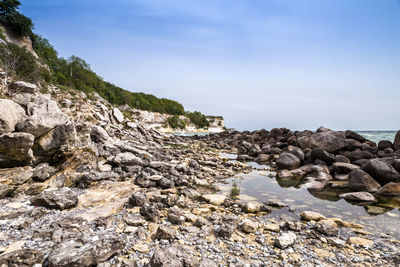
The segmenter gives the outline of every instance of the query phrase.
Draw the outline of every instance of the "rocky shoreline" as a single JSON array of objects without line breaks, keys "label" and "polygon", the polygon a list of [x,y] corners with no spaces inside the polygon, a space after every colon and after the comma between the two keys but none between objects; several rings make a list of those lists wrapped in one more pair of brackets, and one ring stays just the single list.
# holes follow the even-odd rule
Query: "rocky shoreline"
[{"label": "rocky shoreline", "polygon": [[[62,90],[52,85],[48,89],[48,94],[42,94],[37,86],[21,82],[15,82],[1,89],[0,111],[0,266],[267,266],[396,266],[400,265],[399,240],[382,233],[368,233],[359,225],[336,218],[330,218],[311,211],[294,212],[298,220],[264,220],[272,210],[283,208],[287,205],[282,199],[274,199],[261,203],[243,201],[218,193],[215,185],[235,175],[251,172],[253,168],[240,161],[265,162],[278,170],[279,177],[290,180],[306,180],[310,192],[321,192],[333,185],[350,189],[342,198],[372,203],[381,195],[397,198],[399,192],[400,132],[394,142],[387,141],[375,144],[350,131],[336,132],[321,127],[317,132],[294,132],[287,129],[277,129],[248,132],[228,131],[212,135],[188,137],[164,135],[134,120],[134,115],[112,106],[99,96],[89,99],[83,93]],[[238,161],[232,161],[220,156],[221,152],[238,153]]]}]

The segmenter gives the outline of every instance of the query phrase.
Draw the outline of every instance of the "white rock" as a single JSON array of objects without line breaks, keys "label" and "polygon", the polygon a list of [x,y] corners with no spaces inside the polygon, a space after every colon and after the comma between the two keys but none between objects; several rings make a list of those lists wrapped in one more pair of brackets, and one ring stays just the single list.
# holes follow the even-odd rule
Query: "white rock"
[{"label": "white rock", "polygon": [[207,195],[203,195],[203,199],[210,203],[211,204],[216,205],[220,205],[225,201],[226,197],[224,195],[214,194],[209,194]]},{"label": "white rock", "polygon": [[252,221],[248,219],[246,219],[242,221],[242,223],[241,227],[244,232],[248,233],[252,233],[256,232],[259,226],[258,223]]},{"label": "white rock", "polygon": [[275,245],[280,248],[283,249],[284,249],[294,244],[295,241],[297,237],[295,233],[291,232],[287,232],[282,234],[278,237],[275,239]]},{"label": "white rock", "polygon": [[26,115],[24,110],[21,106],[14,102],[10,100],[6,99],[0,99],[0,134],[11,132],[15,131],[15,126],[26,118]]},{"label": "white rock", "polygon": [[21,81],[17,81],[10,84],[8,90],[9,94],[24,93],[28,93],[33,94],[38,92],[39,90],[39,88],[34,84],[29,83]]},{"label": "white rock", "polygon": [[121,123],[124,121],[124,116],[121,111],[117,108],[114,108],[113,111],[113,115],[118,122]]}]

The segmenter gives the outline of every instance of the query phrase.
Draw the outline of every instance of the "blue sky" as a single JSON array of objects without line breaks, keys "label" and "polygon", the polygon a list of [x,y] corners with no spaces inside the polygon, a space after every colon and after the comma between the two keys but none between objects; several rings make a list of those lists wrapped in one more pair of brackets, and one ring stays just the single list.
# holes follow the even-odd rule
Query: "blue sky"
[{"label": "blue sky", "polygon": [[22,12],[33,19],[36,32],[50,40],[62,57],[75,55],[85,59],[97,73],[105,79],[131,91],[140,91],[176,100],[184,104],[186,110],[198,110],[204,113],[224,116],[227,126],[239,129],[254,129],[278,127],[287,127],[293,129],[314,129],[322,125],[335,129],[400,129],[400,0],[174,0],[22,0]]}]

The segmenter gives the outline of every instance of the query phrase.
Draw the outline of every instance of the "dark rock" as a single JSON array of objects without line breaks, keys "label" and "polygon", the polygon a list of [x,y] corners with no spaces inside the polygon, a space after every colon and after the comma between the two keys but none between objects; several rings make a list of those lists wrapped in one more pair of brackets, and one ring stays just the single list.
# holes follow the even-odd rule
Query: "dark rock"
[{"label": "dark rock", "polygon": [[388,196],[400,196],[400,183],[395,183],[392,182],[385,184],[383,187],[378,190],[378,194]]},{"label": "dark rock", "polygon": [[343,198],[350,201],[365,202],[375,202],[375,198],[374,197],[371,193],[365,192],[350,192],[352,193],[347,193],[339,195],[340,198]]},{"label": "dark rock", "polygon": [[159,217],[159,212],[155,205],[146,203],[141,206],[140,211],[141,215],[145,217],[146,219],[156,223],[158,221]]},{"label": "dark rock", "polygon": [[393,147],[393,143],[391,141],[387,140],[383,140],[378,143],[378,147],[380,150],[384,150],[386,148],[391,148]]},{"label": "dark rock", "polygon": [[53,188],[47,189],[40,194],[34,197],[31,201],[32,204],[36,206],[41,206],[46,207],[52,209],[57,209],[62,210],[70,208],[76,206],[78,202],[77,196],[73,193],[71,189],[66,187],[61,188]]},{"label": "dark rock", "polygon": [[295,169],[300,166],[300,159],[293,154],[286,152],[282,152],[276,162],[278,168],[281,169],[286,169],[291,170]]},{"label": "dark rock", "polygon": [[336,162],[351,163],[351,161],[346,157],[342,155],[337,155],[334,157],[334,161]]},{"label": "dark rock", "polygon": [[393,166],[382,160],[378,159],[372,159],[365,163],[362,167],[362,169],[372,176],[376,181],[382,185],[383,185],[390,182],[400,182],[400,175]]},{"label": "dark rock", "polygon": [[40,182],[44,182],[54,174],[56,173],[56,169],[52,166],[48,166],[50,165],[47,163],[42,163],[35,167],[33,174],[31,178],[35,181]]},{"label": "dark rock", "polygon": [[304,161],[305,156],[303,152],[300,148],[290,145],[287,147],[286,147],[285,151],[294,155],[302,162]]},{"label": "dark rock", "polygon": [[270,136],[268,137],[277,138],[279,137],[282,136],[283,133],[281,129],[279,128],[275,128],[271,129],[268,135]]},{"label": "dark rock", "polygon": [[362,143],[368,140],[364,137],[360,135],[353,131],[349,130],[347,130],[345,134],[346,138],[348,138],[356,140]]},{"label": "dark rock", "polygon": [[316,223],[316,230],[321,233],[328,236],[337,236],[339,232],[339,230],[338,228],[327,223],[320,222],[322,223]]},{"label": "dark rock", "polygon": [[398,131],[396,135],[394,140],[394,144],[393,147],[395,151],[400,151],[400,131]]},{"label": "dark rock", "polygon": [[334,164],[333,162],[333,170],[337,173],[343,174],[347,174],[351,172],[353,170],[361,168],[357,165],[352,164],[348,163],[339,162],[335,162]]},{"label": "dark rock", "polygon": [[166,226],[162,225],[160,225],[157,230],[156,234],[156,238],[159,239],[163,239],[168,240],[175,239],[177,234],[175,230]]},{"label": "dark rock", "polygon": [[352,190],[357,191],[376,192],[381,187],[379,183],[374,180],[369,174],[360,169],[356,169],[356,170],[351,171],[349,175],[348,182],[349,185]]},{"label": "dark rock", "polygon": [[326,131],[328,132],[322,132],[314,134],[310,136],[303,136],[299,138],[298,137],[298,142],[300,145],[302,149],[308,148],[312,148],[311,149],[320,147],[330,153],[334,153],[342,149],[347,146],[347,143],[345,138],[343,134],[336,132]]},{"label": "dark rock", "polygon": [[33,153],[31,149],[33,145],[34,140],[34,136],[28,133],[5,133],[0,136],[0,168],[5,168],[29,165],[34,160]]},{"label": "dark rock", "polygon": [[400,171],[400,159],[396,159],[392,161],[392,165],[399,173]]},{"label": "dark rock", "polygon": [[129,199],[129,203],[134,206],[142,206],[145,202],[146,200],[146,196],[143,194],[139,192],[135,192]]},{"label": "dark rock", "polygon": [[40,266],[42,266],[44,256],[42,252],[38,250],[34,249],[20,249],[9,253],[3,254],[0,255],[0,266],[9,267],[29,267],[34,266],[36,263]]},{"label": "dark rock", "polygon": [[323,149],[321,148],[314,148],[311,152],[311,158],[312,160],[316,160],[318,159],[323,161],[327,164],[330,165],[334,162],[335,162],[334,158],[335,156],[333,154],[329,153]]}]

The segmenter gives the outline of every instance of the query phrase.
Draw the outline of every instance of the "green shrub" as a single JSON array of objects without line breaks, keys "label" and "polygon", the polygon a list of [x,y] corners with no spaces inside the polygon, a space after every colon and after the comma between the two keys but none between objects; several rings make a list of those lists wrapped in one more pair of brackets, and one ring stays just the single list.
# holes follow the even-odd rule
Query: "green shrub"
[{"label": "green shrub", "polygon": [[168,118],[168,122],[169,126],[173,129],[184,129],[186,126],[186,124],[184,120],[180,120],[178,115],[173,115]]},{"label": "green shrub", "polygon": [[206,116],[201,113],[197,111],[193,112],[188,112],[186,115],[189,119],[191,123],[192,123],[198,128],[208,128],[210,125],[209,121],[208,121]]}]

